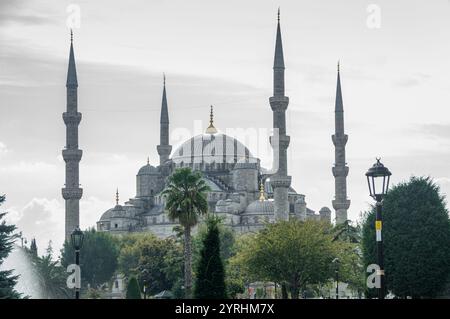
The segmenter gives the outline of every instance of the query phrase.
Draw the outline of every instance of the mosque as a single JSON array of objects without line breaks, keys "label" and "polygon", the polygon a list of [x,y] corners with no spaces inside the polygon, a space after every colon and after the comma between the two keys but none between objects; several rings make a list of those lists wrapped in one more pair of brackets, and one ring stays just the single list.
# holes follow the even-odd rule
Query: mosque
[{"label": "mosque", "polygon": [[[159,165],[151,165],[149,162],[138,170],[136,177],[136,196],[121,204],[116,193],[116,206],[103,213],[97,223],[97,230],[114,234],[123,234],[131,232],[151,232],[160,237],[167,237],[173,234],[173,228],[178,223],[169,219],[164,207],[164,199],[160,192],[165,188],[168,176],[178,168],[187,167],[201,171],[204,179],[210,189],[207,195],[209,211],[223,217],[225,224],[238,233],[242,233],[259,230],[269,223],[281,220],[297,219],[301,220],[312,219],[331,222],[331,210],[327,207],[322,207],[317,213],[307,206],[304,194],[299,193],[291,187],[291,178],[288,174],[287,159],[287,150],[291,140],[286,131],[286,111],[290,100],[285,94],[285,69],[279,13],[278,17],[273,70],[273,94],[269,99],[269,104],[273,114],[273,134],[270,138],[270,143],[273,149],[275,169],[261,167],[261,161],[239,140],[223,133],[215,127],[212,106],[209,126],[204,133],[190,138],[173,151],[169,141],[169,111],[165,78],[163,83],[160,119],[160,143],[156,147],[159,157]],[[77,107],[77,82],[73,46],[71,42],[67,86],[67,111],[63,116],[67,129],[67,144],[62,154],[66,163],[66,184],[62,194],[66,202],[66,236],[79,224],[79,200],[83,194],[78,182],[78,164],[81,159],[81,152],[78,148],[78,125],[82,119]],[[331,201],[336,214],[336,223],[344,223],[347,219],[347,211],[351,202],[347,199],[346,180],[348,169],[345,159],[345,147],[348,137],[344,132],[344,121],[340,77],[338,67],[335,113],[335,134],[331,136],[335,149],[335,163],[332,170],[335,181],[335,198]]]}]

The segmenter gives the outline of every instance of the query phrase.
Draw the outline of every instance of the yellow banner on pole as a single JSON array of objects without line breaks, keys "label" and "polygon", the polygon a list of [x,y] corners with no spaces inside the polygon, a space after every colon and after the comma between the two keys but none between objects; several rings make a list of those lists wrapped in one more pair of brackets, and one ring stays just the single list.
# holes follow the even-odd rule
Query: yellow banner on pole
[{"label": "yellow banner on pole", "polygon": [[382,228],[382,221],[376,221],[375,227],[376,225],[376,230],[381,230]]}]

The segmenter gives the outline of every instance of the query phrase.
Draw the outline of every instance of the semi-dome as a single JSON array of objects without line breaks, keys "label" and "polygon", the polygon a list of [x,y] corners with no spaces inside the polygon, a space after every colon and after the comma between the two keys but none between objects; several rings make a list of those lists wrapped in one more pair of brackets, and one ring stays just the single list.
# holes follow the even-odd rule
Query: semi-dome
[{"label": "semi-dome", "polygon": [[257,200],[250,203],[245,210],[244,214],[273,214],[274,212],[274,208],[273,201],[269,200],[265,200],[261,201],[262,200]]},{"label": "semi-dome", "polygon": [[139,175],[158,175],[159,173],[158,169],[155,167],[149,164],[147,164],[145,165],[139,169],[138,174]]},{"label": "semi-dome", "polygon": [[193,164],[204,163],[208,164],[217,163],[227,163],[232,164],[240,162],[245,163],[257,163],[257,159],[252,155],[247,147],[235,138],[222,133],[218,133],[214,134],[201,134],[193,137],[186,141],[175,150],[172,155],[172,161],[176,164]]}]

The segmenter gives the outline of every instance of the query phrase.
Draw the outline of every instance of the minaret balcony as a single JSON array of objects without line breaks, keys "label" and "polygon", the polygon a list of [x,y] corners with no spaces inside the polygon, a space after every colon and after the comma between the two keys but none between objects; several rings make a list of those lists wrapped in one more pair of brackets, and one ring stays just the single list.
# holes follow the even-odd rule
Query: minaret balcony
[{"label": "minaret balcony", "polygon": [[289,97],[285,96],[273,96],[269,98],[269,102],[272,109],[272,111],[284,111],[287,109],[289,102]]},{"label": "minaret balcony", "polygon": [[79,112],[64,112],[62,116],[63,116],[64,123],[67,125],[74,124],[78,125],[80,123],[82,116],[83,115]]},{"label": "minaret balcony", "polygon": [[171,153],[172,147],[171,145],[157,145],[157,151],[159,155],[169,155]]},{"label": "minaret balcony", "polygon": [[271,146],[274,148],[278,147],[280,149],[287,149],[290,143],[290,136],[284,135],[276,135],[274,136],[270,136],[269,139]]},{"label": "minaret balcony", "polygon": [[347,176],[349,171],[349,167],[345,166],[334,166],[332,169],[333,176],[336,177],[345,177]]},{"label": "minaret balcony", "polygon": [[348,140],[348,136],[347,134],[343,134],[339,135],[334,134],[333,136],[332,134],[332,140],[334,145],[337,146],[345,146]]},{"label": "minaret balcony", "polygon": [[82,154],[82,150],[76,149],[65,149],[63,150],[62,151],[62,155],[65,162],[74,162],[72,161],[78,162],[81,160]]},{"label": "minaret balcony", "polygon": [[62,195],[65,200],[74,199],[81,199],[83,193],[83,189],[78,187],[79,188],[72,188],[64,187],[66,188],[62,188]]},{"label": "minaret balcony", "polygon": [[270,184],[272,187],[273,188],[289,188],[291,184],[291,176],[286,176],[272,175],[270,178]]},{"label": "minaret balcony", "polygon": [[346,200],[342,200],[336,199],[332,201],[333,208],[336,210],[340,210],[343,209],[347,210],[350,206],[351,201],[347,199]]}]

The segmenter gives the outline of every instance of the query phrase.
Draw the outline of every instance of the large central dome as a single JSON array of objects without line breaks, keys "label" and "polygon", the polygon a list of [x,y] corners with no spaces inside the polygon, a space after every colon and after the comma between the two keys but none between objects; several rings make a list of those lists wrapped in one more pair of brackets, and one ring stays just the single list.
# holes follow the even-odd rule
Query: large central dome
[{"label": "large central dome", "polygon": [[185,142],[172,153],[172,161],[176,164],[183,166],[193,164],[224,164],[247,163],[257,163],[258,161],[250,152],[246,146],[236,139],[220,132],[215,134],[201,134],[191,138]]}]

